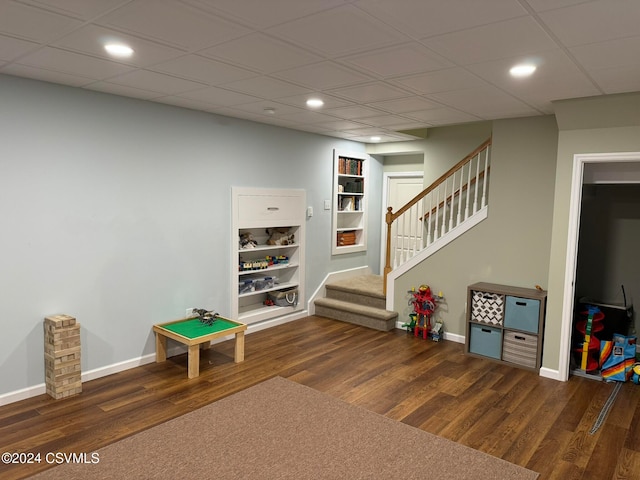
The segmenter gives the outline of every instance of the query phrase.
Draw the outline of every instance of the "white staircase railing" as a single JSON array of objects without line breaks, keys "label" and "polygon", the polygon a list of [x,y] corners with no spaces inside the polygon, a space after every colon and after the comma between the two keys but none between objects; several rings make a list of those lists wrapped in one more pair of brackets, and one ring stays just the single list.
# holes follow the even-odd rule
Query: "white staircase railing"
[{"label": "white staircase railing", "polygon": [[384,270],[384,290],[386,294],[386,280],[389,273],[443,237],[449,232],[463,223],[488,204],[488,179],[490,167],[490,153],[491,139],[489,139],[455,165],[431,185],[394,213],[392,207],[388,207],[386,217],[387,228],[386,235],[386,258]]}]

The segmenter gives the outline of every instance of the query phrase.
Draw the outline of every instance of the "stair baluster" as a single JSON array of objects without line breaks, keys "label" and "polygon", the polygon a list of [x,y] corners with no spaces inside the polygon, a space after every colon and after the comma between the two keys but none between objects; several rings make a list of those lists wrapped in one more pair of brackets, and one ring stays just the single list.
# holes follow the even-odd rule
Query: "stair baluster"
[{"label": "stair baluster", "polygon": [[[386,278],[391,271],[412,258],[486,207],[489,166],[489,151],[492,139],[489,139],[450,169],[431,185],[394,213],[392,207],[388,207],[385,220],[387,224],[386,243],[386,257],[384,269],[384,291],[386,295]],[[473,197],[472,212],[470,212],[472,189],[473,187]],[[448,195],[449,179],[451,183],[451,189]],[[423,210],[426,204],[430,205],[427,211]],[[465,184],[465,167],[468,171]],[[440,200],[441,189],[444,194]],[[473,174],[475,160],[475,177]],[[484,152],[484,163],[481,159]],[[457,183],[458,171],[460,176]],[[463,216],[463,202],[465,203]]]}]

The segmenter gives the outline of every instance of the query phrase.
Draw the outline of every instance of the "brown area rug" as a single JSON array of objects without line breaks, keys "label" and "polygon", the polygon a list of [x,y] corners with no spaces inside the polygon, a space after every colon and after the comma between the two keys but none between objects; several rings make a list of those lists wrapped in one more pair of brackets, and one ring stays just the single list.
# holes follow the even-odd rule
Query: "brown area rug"
[{"label": "brown area rug", "polygon": [[98,450],[99,464],[63,464],[33,477],[40,479],[175,479],[179,478],[224,479],[453,479],[494,480],[537,479],[537,473],[342,401],[302,385],[277,377],[199,409]]}]

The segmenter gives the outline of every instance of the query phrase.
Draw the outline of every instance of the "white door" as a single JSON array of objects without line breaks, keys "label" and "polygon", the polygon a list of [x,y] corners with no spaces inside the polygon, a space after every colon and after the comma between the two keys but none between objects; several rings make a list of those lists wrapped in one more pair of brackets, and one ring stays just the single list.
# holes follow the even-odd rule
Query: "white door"
[{"label": "white door", "polygon": [[[385,218],[387,211],[387,207],[393,207],[393,212],[397,211],[419,193],[423,190],[423,172],[400,172],[396,173],[390,172],[385,175],[385,191],[383,197],[383,231],[381,237],[382,241],[381,256],[381,270],[383,270],[385,265],[386,243],[386,225]],[[394,222],[392,233],[392,259],[394,254],[399,258],[408,251],[414,249],[415,238],[422,239],[422,228],[417,228],[417,225],[410,225],[408,224],[400,226],[401,231],[397,232],[398,224]]]}]

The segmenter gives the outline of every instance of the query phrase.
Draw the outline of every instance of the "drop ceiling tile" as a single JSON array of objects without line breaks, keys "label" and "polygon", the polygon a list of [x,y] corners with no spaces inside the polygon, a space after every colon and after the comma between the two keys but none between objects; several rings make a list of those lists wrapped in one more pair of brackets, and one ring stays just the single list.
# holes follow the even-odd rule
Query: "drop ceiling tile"
[{"label": "drop ceiling tile", "polygon": [[324,122],[317,125],[327,131],[337,131],[353,129],[362,128],[367,128],[367,125],[358,122],[354,122],[346,120],[334,120],[332,121]]},{"label": "drop ceiling tile", "polygon": [[416,43],[410,43],[396,46],[356,55],[340,58],[341,62],[362,68],[382,77],[390,77],[404,75],[421,72],[437,70],[454,66],[451,62],[421,45]]},{"label": "drop ceiling tile", "polygon": [[[403,131],[421,129],[425,127],[431,126],[431,124],[423,121],[419,121],[407,119],[406,123],[402,124],[398,124],[393,126],[393,130],[397,132],[401,132]],[[410,136],[414,139],[415,139],[415,136]]]},{"label": "drop ceiling tile", "polygon": [[128,0],[21,0],[22,3],[55,11],[57,13],[68,16],[79,18],[84,20],[88,20],[113,9],[120,5],[128,3]]},{"label": "drop ceiling tile", "polygon": [[306,110],[295,113],[279,115],[278,118],[284,121],[302,124],[315,124],[315,125],[333,121],[337,120],[334,117],[313,111]]},{"label": "drop ceiling tile", "polygon": [[361,119],[363,118],[377,116],[384,112],[367,106],[355,105],[351,106],[344,107],[338,108],[328,109],[324,110],[329,114],[340,118],[347,119]]},{"label": "drop ceiling tile", "polygon": [[85,87],[86,89],[106,93],[122,96],[143,99],[151,99],[160,96],[157,92],[150,91],[108,82],[95,82]]},{"label": "drop ceiling tile", "polygon": [[[298,113],[305,110],[302,108],[297,108],[293,106],[278,102],[273,101],[263,100],[264,101],[252,102],[234,107],[238,110],[255,114],[277,117],[285,114]],[[269,114],[265,111],[267,109],[274,109],[275,111],[273,115]]]},{"label": "drop ceiling tile", "polygon": [[434,37],[422,41],[426,46],[460,65],[467,65],[480,62],[535,53],[558,48],[556,44],[540,26],[530,17],[523,17]]},{"label": "drop ceiling tile", "polygon": [[210,85],[218,85],[256,76],[258,75],[251,71],[237,67],[218,61],[205,58],[198,55],[193,54],[179,57],[153,66],[150,70],[167,73],[196,81]]},{"label": "drop ceiling tile", "polygon": [[410,97],[380,102],[371,103],[370,106],[387,112],[399,114],[432,108],[439,108],[441,105],[417,96]]},{"label": "drop ceiling tile", "polygon": [[400,85],[413,90],[421,94],[428,94],[470,88],[485,85],[485,82],[461,67],[453,68],[393,79],[392,83]]},{"label": "drop ceiling tile", "polygon": [[[436,94],[430,95],[429,98],[455,109],[486,119],[530,115],[539,115],[538,111],[510,95],[494,87],[483,87]],[[406,115],[414,117],[413,113]]]},{"label": "drop ceiling tile", "polygon": [[569,50],[576,59],[586,70],[638,65],[640,57],[640,36],[634,36],[625,38],[596,43],[569,48]]},{"label": "drop ceiling tile", "polygon": [[350,102],[324,93],[313,92],[309,93],[278,98],[278,102],[305,109],[305,110],[310,108],[306,106],[306,101],[311,98],[316,98],[322,100],[324,104],[321,110],[324,111],[335,108],[351,105],[353,104]]},{"label": "drop ceiling tile", "polygon": [[180,93],[203,88],[204,84],[178,78],[171,76],[145,70],[137,70],[110,79],[109,82],[117,84],[166,95],[175,95]]},{"label": "drop ceiling tile", "polygon": [[264,76],[260,76],[241,80],[225,84],[224,87],[233,90],[250,95],[267,99],[272,99],[289,96],[302,94],[311,92],[311,90],[276,79]]},{"label": "drop ceiling tile", "polygon": [[406,117],[387,114],[375,117],[369,117],[359,120],[362,122],[372,126],[381,127],[387,127],[397,125],[401,125],[405,124],[409,121]]},{"label": "drop ceiling tile", "polygon": [[541,11],[556,9],[587,2],[592,0],[527,0],[527,3],[532,7],[534,11],[539,12],[543,12]]},{"label": "drop ceiling tile", "polygon": [[405,42],[407,37],[380,21],[349,5],[344,6],[312,15],[268,29],[267,33],[286,39],[297,45],[303,46],[325,55],[345,55],[368,49],[377,48]]},{"label": "drop ceiling tile", "polygon": [[407,116],[416,120],[426,122],[432,125],[442,125],[478,121],[483,118],[451,108],[443,107],[442,108],[425,110],[425,111],[407,113]]},{"label": "drop ceiling tile", "polygon": [[571,60],[561,49],[542,53],[529,59],[537,64],[537,69],[534,74],[526,78],[513,78],[509,73],[510,67],[515,63],[517,59],[505,59],[473,65],[468,67],[471,71],[488,82],[513,95],[525,102],[538,108],[543,108],[545,112],[552,111],[551,100],[597,95],[601,93],[598,89]]},{"label": "drop ceiling tile", "polygon": [[343,97],[358,103],[371,103],[379,101],[394,99],[408,96],[411,94],[397,87],[380,82],[370,84],[331,90],[330,93],[339,97]]},{"label": "drop ceiling tile", "polygon": [[83,24],[79,20],[60,15],[14,2],[4,1],[0,5],[0,33],[11,35],[25,39],[41,42],[49,42],[62,35],[69,32]]},{"label": "drop ceiling tile", "polygon": [[92,78],[98,80],[104,79],[109,77],[131,71],[133,67],[114,62],[100,59],[51,47],[46,47],[20,59],[19,63],[25,65],[64,73],[72,75],[79,75],[86,78]]},{"label": "drop ceiling tile", "polygon": [[460,30],[525,15],[526,11],[517,1],[509,0],[459,0],[453,1],[431,0],[380,0],[374,1],[362,0],[355,3],[358,7],[394,26],[401,31],[406,32],[414,38],[422,38]]},{"label": "drop ceiling tile", "polygon": [[217,45],[199,52],[199,54],[212,58],[219,59],[265,73],[270,73],[320,61],[322,57],[290,44],[259,33],[254,33],[244,37]]},{"label": "drop ceiling tile", "polygon": [[275,73],[274,76],[289,81],[317,90],[324,90],[344,86],[365,83],[371,80],[370,77],[361,74],[354,70],[330,61],[317,63]]},{"label": "drop ceiling tile", "polygon": [[640,3],[636,0],[622,0],[608,1],[595,1],[540,13],[540,17],[552,32],[567,46],[573,46],[638,35],[640,20]]},{"label": "drop ceiling tile", "polygon": [[[381,129],[376,127],[362,127],[364,128],[359,128],[344,130],[351,135],[364,136],[369,137],[372,135],[377,135],[381,133]],[[366,139],[369,140],[371,139]]]},{"label": "drop ceiling tile", "polygon": [[190,4],[215,13],[221,13],[242,23],[246,23],[259,28],[265,28],[302,17],[343,4],[343,0],[271,0],[267,1],[261,0],[186,0]]},{"label": "drop ceiling tile", "polygon": [[54,46],[111,60],[114,58],[104,50],[104,45],[111,42],[128,44],[134,50],[134,54],[129,58],[118,58],[118,62],[142,67],[154,64],[174,57],[183,54],[183,51],[123,33],[95,25],[89,24],[53,43]]},{"label": "drop ceiling tile", "polygon": [[93,83],[96,79],[85,77],[75,74],[70,74],[39,68],[14,63],[3,66],[0,72],[6,74],[60,84],[76,87],[81,87],[88,84]]},{"label": "drop ceiling tile", "polygon": [[22,40],[12,37],[0,35],[0,60],[11,61],[28,52],[40,46],[36,43]]},{"label": "drop ceiling tile", "polygon": [[253,96],[247,95],[216,87],[209,87],[203,89],[187,92],[180,95],[180,97],[201,101],[218,106],[229,106],[240,105],[258,101],[262,99]]},{"label": "drop ceiling tile", "polygon": [[191,51],[209,47],[218,43],[239,37],[249,32],[246,28],[239,25],[203,12],[187,5],[169,0],[136,0],[99,19],[94,23],[151,39],[185,50]]},{"label": "drop ceiling tile", "polygon": [[640,91],[640,65],[636,64],[634,65],[626,65],[624,66],[590,70],[590,74],[606,94],[624,93]]}]

